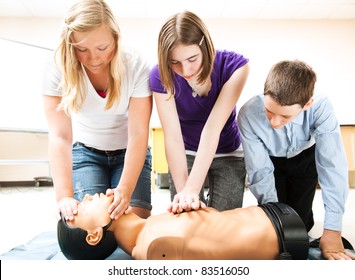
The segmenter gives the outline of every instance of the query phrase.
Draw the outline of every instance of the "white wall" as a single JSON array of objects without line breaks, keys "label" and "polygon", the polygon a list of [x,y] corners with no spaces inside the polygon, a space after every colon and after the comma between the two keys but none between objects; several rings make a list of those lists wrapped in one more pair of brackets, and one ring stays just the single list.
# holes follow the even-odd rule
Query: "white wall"
[{"label": "white wall", "polygon": [[[240,101],[239,106],[252,96],[256,94],[262,93],[264,81],[269,70],[272,65],[282,59],[297,59],[304,60],[314,68],[318,75],[317,89],[331,97],[336,113],[341,124],[355,124],[355,27],[355,20],[260,20],[256,21],[248,20],[205,20],[215,44],[216,48],[230,49],[243,54],[250,59],[251,71],[248,81]],[[38,63],[33,63],[32,59],[37,51],[33,51],[28,55],[17,48],[4,48],[5,43],[0,40],[0,75],[2,89],[0,95],[0,126],[20,126],[40,128],[46,125],[43,119],[42,106],[40,97],[41,69],[40,65],[43,51],[39,51]],[[7,38],[45,47],[54,48],[60,33],[61,19],[54,18],[0,18],[0,37]],[[151,63],[156,63],[156,44],[158,33],[163,21],[159,20],[121,19],[119,22],[123,37],[123,43],[131,46],[141,51]],[[159,121],[155,110],[152,119],[152,126],[159,125]],[[8,69],[18,69],[18,73],[10,75]],[[35,80],[35,84],[28,84],[25,79]],[[27,96],[33,96],[34,104],[29,103],[32,99]],[[4,65],[3,61],[7,61],[8,65]]]}]

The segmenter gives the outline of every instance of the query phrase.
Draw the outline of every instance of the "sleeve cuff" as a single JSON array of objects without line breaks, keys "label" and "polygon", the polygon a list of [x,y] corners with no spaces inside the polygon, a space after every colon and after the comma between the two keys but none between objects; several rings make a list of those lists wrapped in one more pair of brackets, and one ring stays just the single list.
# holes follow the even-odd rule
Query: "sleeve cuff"
[{"label": "sleeve cuff", "polygon": [[324,225],[324,229],[339,231],[342,231],[342,225],[343,215],[342,213],[330,212],[325,212]]}]

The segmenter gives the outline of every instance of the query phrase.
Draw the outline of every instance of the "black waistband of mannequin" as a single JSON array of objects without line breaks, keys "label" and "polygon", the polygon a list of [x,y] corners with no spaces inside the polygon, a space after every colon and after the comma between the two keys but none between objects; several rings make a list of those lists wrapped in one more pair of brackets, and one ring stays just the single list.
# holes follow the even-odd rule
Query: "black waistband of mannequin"
[{"label": "black waistband of mannequin", "polygon": [[270,219],[276,231],[278,237],[279,243],[280,252],[279,259],[288,259],[303,260],[308,258],[309,243],[309,239],[307,231],[305,226],[303,222],[299,216],[294,209],[286,204],[278,202],[272,202],[264,204],[257,205],[262,208]]}]

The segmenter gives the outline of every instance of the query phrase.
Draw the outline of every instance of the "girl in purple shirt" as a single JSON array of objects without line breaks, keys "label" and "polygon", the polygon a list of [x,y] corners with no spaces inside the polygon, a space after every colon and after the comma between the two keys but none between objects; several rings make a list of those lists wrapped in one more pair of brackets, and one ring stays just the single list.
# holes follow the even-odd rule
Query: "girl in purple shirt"
[{"label": "girl in purple shirt", "polygon": [[[172,203],[169,210],[174,213],[202,208],[207,205],[222,211],[242,206],[245,183],[245,167],[238,126],[236,120],[236,105],[248,77],[248,60],[241,55],[230,51],[216,51],[206,26],[198,16],[188,11],[173,16],[165,22],[160,32],[158,42],[158,65],[153,68],[150,75],[150,87],[153,92],[160,120],[164,133],[166,154],[171,177],[170,184]],[[207,200],[204,196],[204,190],[205,178],[209,188]]]}]

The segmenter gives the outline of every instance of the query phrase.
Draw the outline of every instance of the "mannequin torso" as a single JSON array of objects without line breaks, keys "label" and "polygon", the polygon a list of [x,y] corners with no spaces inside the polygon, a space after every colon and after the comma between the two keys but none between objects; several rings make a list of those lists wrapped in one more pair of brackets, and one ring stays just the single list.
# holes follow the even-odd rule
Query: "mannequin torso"
[{"label": "mannequin torso", "polygon": [[[135,220],[136,217],[128,217],[134,214],[125,215],[113,223],[114,229],[110,229],[117,233],[116,239],[120,241],[120,246],[135,259],[255,259],[256,256],[261,259],[275,259],[278,255],[278,240],[274,229],[269,219],[265,219],[266,215],[263,210],[258,207],[253,206],[242,210],[236,209],[220,212],[210,208],[203,210],[193,211],[175,215],[171,213],[162,214],[157,216],[152,216],[145,220],[139,219],[139,224],[134,227],[126,228],[125,225],[135,223],[124,221],[126,218]],[[115,230],[117,226],[121,227],[121,230]],[[236,233],[231,236],[231,232]]]}]

